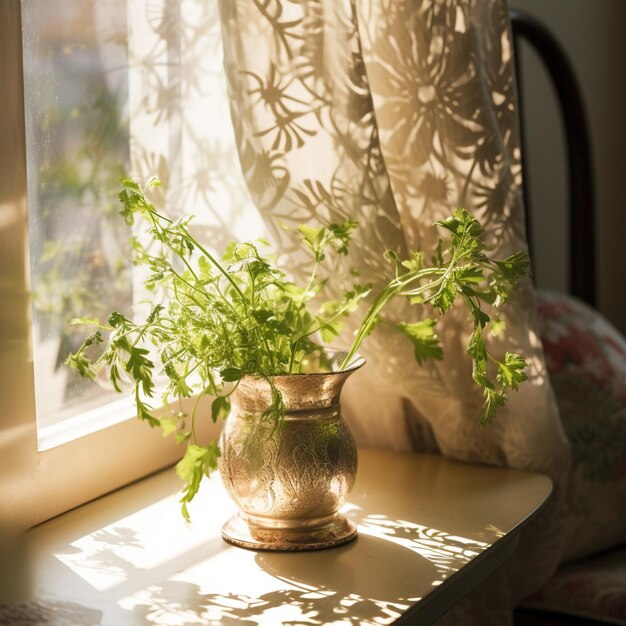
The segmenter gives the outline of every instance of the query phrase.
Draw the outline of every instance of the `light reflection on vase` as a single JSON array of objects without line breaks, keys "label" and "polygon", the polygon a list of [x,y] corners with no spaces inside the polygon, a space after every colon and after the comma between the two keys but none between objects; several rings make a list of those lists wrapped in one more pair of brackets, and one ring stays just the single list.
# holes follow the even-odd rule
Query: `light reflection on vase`
[{"label": "light reflection on vase", "polygon": [[266,379],[255,377],[244,377],[233,395],[233,407],[220,438],[219,468],[225,488],[240,510],[223,528],[223,539],[241,547],[269,550],[314,550],[343,544],[357,537],[355,525],[337,512],[347,499],[356,477],[357,455],[355,442],[341,415],[340,396],[343,385],[349,376],[365,363],[361,357],[355,358],[348,368],[339,371],[345,352],[325,350],[324,358],[329,371],[315,371],[311,373],[275,376],[270,379],[282,396],[285,408],[285,418],[278,423],[261,415],[271,402],[271,386]]}]

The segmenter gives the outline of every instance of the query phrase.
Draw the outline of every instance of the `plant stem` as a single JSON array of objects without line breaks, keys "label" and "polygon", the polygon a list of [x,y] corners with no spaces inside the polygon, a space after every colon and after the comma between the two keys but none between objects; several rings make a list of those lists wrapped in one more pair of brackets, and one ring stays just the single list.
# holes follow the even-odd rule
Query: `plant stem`
[{"label": "plant stem", "polygon": [[[380,311],[401,291],[409,284],[429,276],[443,273],[442,268],[427,268],[410,272],[394,279],[384,288],[378,294],[369,307],[346,357],[342,363],[340,369],[347,367],[364,339],[371,331],[376,323],[376,319]],[[437,286],[442,282],[444,277],[432,281],[411,292],[415,295],[426,292]]]},{"label": "plant stem", "polygon": [[[247,301],[243,293],[232,277],[212,255],[186,230],[183,228],[178,228],[178,233],[187,241],[199,250],[230,283],[238,294],[245,308],[247,308]],[[152,205],[145,203],[145,207],[149,212],[154,223],[154,217],[173,225],[174,221],[166,217],[157,212]]]}]

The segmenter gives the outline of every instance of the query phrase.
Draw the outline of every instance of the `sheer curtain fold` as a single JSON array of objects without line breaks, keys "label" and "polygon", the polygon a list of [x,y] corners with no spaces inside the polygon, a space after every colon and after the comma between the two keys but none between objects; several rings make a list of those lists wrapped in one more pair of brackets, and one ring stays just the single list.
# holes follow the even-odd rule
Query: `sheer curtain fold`
[{"label": "sheer curtain fold", "polygon": [[[333,268],[331,289],[340,289],[351,279],[349,270],[356,263],[364,281],[381,284],[389,269],[382,252],[390,248],[403,256],[412,248],[432,249],[438,235],[432,224],[460,205],[473,212],[486,227],[489,249],[502,256],[526,247],[520,186],[521,166],[508,12],[505,0],[222,0],[220,5],[226,69],[238,152],[250,193],[269,228],[296,269],[308,261],[298,252],[295,225],[352,219],[360,223],[348,262]],[[446,360],[418,368],[409,345],[392,329],[379,328],[362,348],[369,364],[346,392],[347,415],[359,442],[401,449],[435,450],[456,459],[538,470],[553,476],[557,495],[539,523],[523,539],[524,549],[504,574],[491,582],[499,591],[480,589],[448,619],[453,623],[503,624],[508,622],[512,605],[535,588],[555,568],[561,554],[559,504],[571,457],[549,384],[538,334],[532,286],[527,280],[505,310],[506,333],[492,340],[495,352],[513,348],[528,358],[530,377],[490,428],[476,427],[482,399],[471,381],[470,365],[465,355],[466,321],[463,311],[453,311],[438,324]],[[412,309],[399,305],[394,315],[414,316]]]}]

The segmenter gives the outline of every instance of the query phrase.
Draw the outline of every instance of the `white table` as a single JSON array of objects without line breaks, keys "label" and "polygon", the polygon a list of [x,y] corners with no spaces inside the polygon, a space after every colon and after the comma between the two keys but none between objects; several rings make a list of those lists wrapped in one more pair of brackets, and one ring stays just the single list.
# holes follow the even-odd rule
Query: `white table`
[{"label": "white table", "polygon": [[538,512],[551,493],[551,480],[538,474],[457,463],[434,456],[361,450],[358,479],[345,511],[359,526],[359,539],[348,545],[323,551],[304,553],[257,553],[230,546],[220,538],[220,526],[235,509],[216,477],[206,483],[190,509],[194,523],[187,525],[181,518],[177,501],[180,482],[171,468],[30,530],[25,543],[31,570],[25,578],[17,574],[4,583],[4,595],[27,602],[19,606],[69,618],[68,624],[124,626],[151,624],[241,624],[352,624],[431,623],[504,562],[516,547],[519,529]]}]

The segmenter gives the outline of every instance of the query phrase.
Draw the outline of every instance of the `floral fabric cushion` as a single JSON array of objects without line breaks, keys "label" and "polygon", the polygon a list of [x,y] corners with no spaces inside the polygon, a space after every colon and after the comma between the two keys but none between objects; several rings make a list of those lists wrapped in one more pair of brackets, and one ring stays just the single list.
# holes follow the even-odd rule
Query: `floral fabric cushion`
[{"label": "floral fabric cushion", "polygon": [[609,624],[626,625],[626,547],[619,550],[613,550],[599,556],[561,567],[547,585],[524,604],[525,608],[549,611],[597,620]]},{"label": "floral fabric cushion", "polygon": [[562,294],[540,292],[537,297],[541,336],[551,383],[555,394],[563,425],[572,447],[573,464],[566,504],[566,536],[564,561],[571,561],[626,542],[626,341],[602,316],[578,300]]}]

